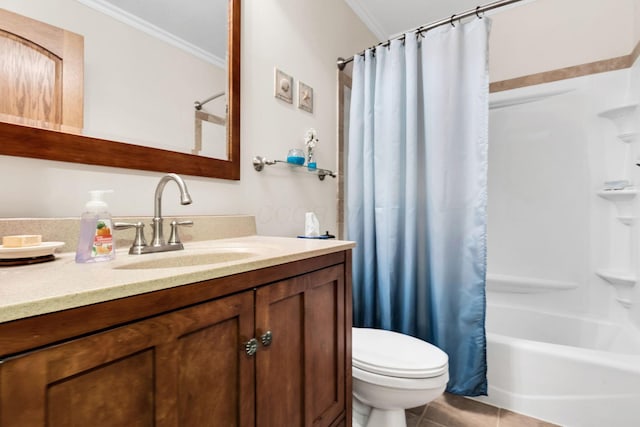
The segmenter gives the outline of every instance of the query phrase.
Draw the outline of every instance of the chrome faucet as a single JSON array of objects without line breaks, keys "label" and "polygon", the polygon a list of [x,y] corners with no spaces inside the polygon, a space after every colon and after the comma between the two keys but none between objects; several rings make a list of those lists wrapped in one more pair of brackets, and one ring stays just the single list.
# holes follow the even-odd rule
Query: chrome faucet
[{"label": "chrome faucet", "polygon": [[118,230],[129,228],[136,228],[136,236],[133,244],[129,252],[131,254],[142,254],[169,251],[185,249],[183,245],[180,241],[178,234],[178,226],[189,226],[193,225],[193,221],[171,221],[171,232],[169,242],[165,242],[163,231],[163,219],[161,211],[162,195],[164,188],[169,181],[175,181],[180,191],[180,202],[183,206],[193,203],[184,180],[178,174],[170,173],[161,178],[155,190],[154,205],[154,216],[152,220],[152,237],[151,244],[147,245],[144,236],[144,224],[140,222],[135,224],[125,223],[115,223],[114,228]]},{"label": "chrome faucet", "polygon": [[163,234],[163,219],[161,213],[162,194],[165,186],[171,180],[175,181],[179,188],[180,192],[180,203],[183,205],[188,205],[192,203],[191,198],[184,181],[178,174],[170,173],[162,177],[155,190],[154,207],[154,217],[152,221],[152,236],[151,247],[162,247],[166,246]]}]

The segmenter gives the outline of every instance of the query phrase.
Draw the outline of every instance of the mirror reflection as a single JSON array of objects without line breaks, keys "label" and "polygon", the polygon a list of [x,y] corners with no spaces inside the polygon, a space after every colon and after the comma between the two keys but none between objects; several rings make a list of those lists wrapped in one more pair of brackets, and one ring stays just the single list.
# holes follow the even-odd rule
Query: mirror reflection
[{"label": "mirror reflection", "polygon": [[227,139],[227,49],[228,0],[192,0],[177,2],[169,0],[54,0],[33,0],[28,2],[20,1],[3,1],[2,8],[81,35],[84,39],[84,117],[83,134],[106,139],[225,160],[229,158]]}]

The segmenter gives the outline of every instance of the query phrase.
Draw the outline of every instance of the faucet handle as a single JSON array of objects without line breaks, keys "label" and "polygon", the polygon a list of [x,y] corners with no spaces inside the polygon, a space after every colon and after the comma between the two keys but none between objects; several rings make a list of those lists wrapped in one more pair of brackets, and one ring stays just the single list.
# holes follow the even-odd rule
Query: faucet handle
[{"label": "faucet handle", "polygon": [[177,245],[181,243],[178,232],[178,226],[193,226],[193,221],[190,220],[178,221],[173,220],[170,224],[171,227],[170,236],[167,243],[170,245]]},{"label": "faucet handle", "polygon": [[143,248],[147,246],[146,240],[144,236],[144,224],[141,222],[134,223],[114,222],[114,230],[121,230],[131,228],[135,228],[136,230],[134,241],[129,251],[130,254],[140,254]]}]

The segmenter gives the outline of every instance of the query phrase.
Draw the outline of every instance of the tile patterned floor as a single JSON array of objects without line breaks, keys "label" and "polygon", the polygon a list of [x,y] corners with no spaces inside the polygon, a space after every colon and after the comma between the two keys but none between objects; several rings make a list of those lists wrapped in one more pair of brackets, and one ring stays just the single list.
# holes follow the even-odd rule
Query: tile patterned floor
[{"label": "tile patterned floor", "polygon": [[408,427],[558,427],[557,425],[532,418],[504,409],[499,408],[459,396],[446,393],[441,397],[425,406],[411,409],[406,412]]}]

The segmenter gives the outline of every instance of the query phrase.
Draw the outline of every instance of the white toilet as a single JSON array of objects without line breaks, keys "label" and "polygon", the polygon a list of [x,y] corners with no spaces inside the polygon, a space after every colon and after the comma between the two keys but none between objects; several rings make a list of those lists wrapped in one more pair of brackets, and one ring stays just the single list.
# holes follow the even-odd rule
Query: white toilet
[{"label": "white toilet", "polygon": [[444,351],[422,340],[407,335],[384,330],[353,327],[352,333],[353,420],[353,427],[406,427],[405,409],[421,406],[433,400],[442,394],[449,379],[448,370],[448,356]]}]

